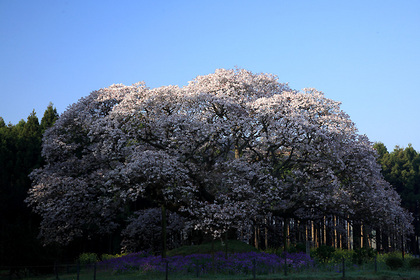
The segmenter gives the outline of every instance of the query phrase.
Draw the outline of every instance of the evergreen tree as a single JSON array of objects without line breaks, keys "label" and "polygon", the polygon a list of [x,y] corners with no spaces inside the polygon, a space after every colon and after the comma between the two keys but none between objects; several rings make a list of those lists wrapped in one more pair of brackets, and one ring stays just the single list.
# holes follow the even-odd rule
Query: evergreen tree
[{"label": "evergreen tree", "polygon": [[48,255],[37,238],[39,225],[39,217],[31,212],[24,201],[31,186],[31,182],[28,176],[32,170],[42,165],[41,148],[42,133],[55,119],[56,110],[51,107],[46,110],[43,120],[45,119],[42,129],[34,110],[29,116],[26,121],[22,120],[16,125],[6,125],[3,119],[0,116],[0,167],[0,210],[0,266],[19,265],[35,265],[43,261]]},{"label": "evergreen tree", "polygon": [[390,154],[383,143],[376,143],[375,148],[378,152],[379,156],[378,160],[382,167],[382,172],[385,178],[395,189],[400,194],[402,201],[402,206],[414,213],[416,208],[416,204],[420,199],[420,154],[409,144],[407,148],[404,149],[398,146],[395,147],[393,151]]},{"label": "evergreen tree", "polygon": [[382,172],[385,179],[391,184],[401,197],[402,201],[402,206],[411,212],[415,218],[414,220],[415,236],[412,235],[409,250],[416,254],[419,254],[419,246],[418,242],[420,235],[419,207],[420,197],[420,154],[409,144],[407,148],[403,149],[397,145],[392,152],[388,152],[388,151],[383,143],[376,143],[374,146],[379,155],[378,161],[382,166]]},{"label": "evergreen tree", "polygon": [[42,119],[41,120],[41,125],[40,123],[42,133],[46,131],[45,130],[53,125],[58,118],[59,116],[57,112],[56,108],[54,108],[52,103],[50,103],[45,111]]}]

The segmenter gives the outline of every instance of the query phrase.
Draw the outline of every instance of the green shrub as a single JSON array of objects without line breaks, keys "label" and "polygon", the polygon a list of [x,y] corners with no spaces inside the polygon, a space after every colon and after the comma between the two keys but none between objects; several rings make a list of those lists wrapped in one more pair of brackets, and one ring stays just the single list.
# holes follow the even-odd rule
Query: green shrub
[{"label": "green shrub", "polygon": [[298,243],[294,246],[296,251],[297,252],[306,252],[306,245],[303,243]]},{"label": "green shrub", "polygon": [[274,248],[270,247],[263,250],[263,252],[271,254],[275,254],[279,256],[283,256],[284,252],[285,251],[289,253],[295,253],[302,252],[306,252],[306,245],[303,243],[297,243],[297,244],[289,246],[284,250],[284,247]]},{"label": "green shrub", "polygon": [[348,250],[337,248],[332,255],[332,257],[330,260],[330,262],[337,263],[341,263],[343,258],[347,260],[352,260],[353,255],[353,251],[352,250]]},{"label": "green shrub", "polygon": [[329,261],[333,255],[334,251],[335,253],[335,248],[326,245],[322,245],[316,249],[314,254],[315,256],[320,262],[324,262],[325,263]]},{"label": "green shrub", "polygon": [[374,258],[376,254],[376,250],[372,249],[374,248],[368,248],[364,247],[362,248],[358,248],[353,251],[352,257],[352,261],[354,264],[358,264],[361,265],[362,263],[366,263]]},{"label": "green shrub", "polygon": [[282,255],[280,254],[284,251],[280,248],[276,248],[271,247],[267,248],[264,250],[262,251],[269,254],[273,254]]},{"label": "green shrub", "polygon": [[404,266],[404,263],[402,259],[398,257],[393,256],[389,256],[391,257],[386,258],[385,262],[388,267],[393,270],[396,270]]},{"label": "green shrub", "polygon": [[[386,259],[387,259],[390,257],[402,258],[402,254],[401,251],[395,251],[391,252],[382,254],[378,254],[377,257],[377,262],[380,263],[386,263]],[[415,258],[414,257],[413,255],[405,253],[404,255],[404,259],[408,261],[411,259]]]},{"label": "green shrub", "polygon": [[409,267],[415,269],[420,269],[420,259],[416,258],[413,258],[409,260]]},{"label": "green shrub", "polygon": [[118,258],[126,255],[129,253],[124,253],[120,254],[114,254],[116,255],[108,254],[102,254],[101,256],[101,260],[103,261],[115,258]]},{"label": "green shrub", "polygon": [[83,253],[79,256],[78,260],[80,263],[80,264],[84,265],[96,263],[98,261],[98,257],[96,253]]}]

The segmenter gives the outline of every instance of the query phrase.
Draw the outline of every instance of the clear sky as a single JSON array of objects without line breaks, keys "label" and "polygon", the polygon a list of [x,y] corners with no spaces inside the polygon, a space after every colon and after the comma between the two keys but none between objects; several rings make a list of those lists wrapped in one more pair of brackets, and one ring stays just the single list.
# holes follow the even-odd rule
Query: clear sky
[{"label": "clear sky", "polygon": [[342,102],[342,108],[356,124],[360,133],[368,135],[371,141],[382,141],[390,151],[397,145],[405,148],[410,143],[420,152],[420,94],[417,88],[420,78],[420,1],[397,0],[391,1],[382,0],[320,1],[316,0],[240,1],[218,0],[164,1],[148,0],[144,1],[34,0],[0,0],[0,116],[8,123],[15,124],[29,115],[34,108],[40,119],[51,101],[61,114],[67,107],[92,91],[117,83],[129,85],[142,80],[151,88],[167,85],[184,85],[197,76],[213,73],[217,68],[244,68],[256,73],[262,72],[276,74],[281,82],[288,82],[293,89],[313,87],[325,93],[326,97]]}]

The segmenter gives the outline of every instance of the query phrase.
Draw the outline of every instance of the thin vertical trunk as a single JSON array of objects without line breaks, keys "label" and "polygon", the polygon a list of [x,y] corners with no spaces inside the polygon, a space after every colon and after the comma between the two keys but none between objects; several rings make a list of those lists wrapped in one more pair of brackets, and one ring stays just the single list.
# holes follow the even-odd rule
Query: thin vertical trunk
[{"label": "thin vertical trunk", "polygon": [[268,248],[268,229],[267,222],[267,218],[265,218],[265,250],[269,249]]},{"label": "thin vertical trunk", "polygon": [[364,224],[363,225],[363,247],[370,248],[368,247],[372,247],[370,245],[370,241],[369,236],[370,228]]},{"label": "thin vertical trunk", "polygon": [[378,252],[382,252],[382,234],[380,228],[376,228],[376,235],[375,233],[376,237],[376,249]]},{"label": "thin vertical trunk", "polygon": [[167,244],[167,226],[166,213],[166,209],[165,205],[162,204],[161,208],[162,220],[162,258],[166,258]]},{"label": "thin vertical trunk", "polygon": [[346,238],[347,242],[347,249],[349,249],[349,250],[353,249],[352,246],[352,242],[351,244],[352,239],[351,234],[351,226],[349,221],[347,221],[347,234]]},{"label": "thin vertical trunk", "polygon": [[310,253],[310,243],[312,239],[311,236],[312,235],[311,230],[311,222],[309,222],[309,227],[307,222],[306,224],[305,227],[306,230],[305,231],[305,237],[306,243],[305,241],[306,249],[306,253],[309,257]]},{"label": "thin vertical trunk", "polygon": [[259,245],[258,234],[258,229],[257,225],[254,225],[254,245],[256,249],[259,249]]},{"label": "thin vertical trunk", "polygon": [[333,225],[334,229],[333,230],[333,247],[336,248],[338,247],[337,236],[337,220],[335,215],[334,214],[333,221]]},{"label": "thin vertical trunk", "polygon": [[334,234],[333,221],[332,217],[325,217],[324,222],[325,220],[325,225],[324,227],[325,229],[326,245],[333,247],[334,247]]},{"label": "thin vertical trunk", "polygon": [[353,221],[353,249],[360,249],[361,247],[361,225],[360,223],[355,221],[354,223]]},{"label": "thin vertical trunk", "polygon": [[314,221],[310,221],[311,235],[311,239],[313,243],[314,248],[315,247],[319,247],[318,246],[316,235],[316,229],[314,225]]},{"label": "thin vertical trunk", "polygon": [[318,222],[319,226],[318,230],[319,234],[319,242],[320,246],[325,244],[324,241],[324,230],[323,219],[322,219]]},{"label": "thin vertical trunk", "polygon": [[288,236],[289,232],[288,225],[288,219],[286,218],[284,219],[283,230],[283,241],[284,251],[287,251],[288,243]]},{"label": "thin vertical trunk", "polygon": [[385,230],[382,230],[382,237],[381,239],[382,243],[382,247],[385,253],[389,252],[389,239],[387,234]]},{"label": "thin vertical trunk", "polygon": [[227,260],[228,256],[228,233],[226,230],[225,235],[225,257]]}]

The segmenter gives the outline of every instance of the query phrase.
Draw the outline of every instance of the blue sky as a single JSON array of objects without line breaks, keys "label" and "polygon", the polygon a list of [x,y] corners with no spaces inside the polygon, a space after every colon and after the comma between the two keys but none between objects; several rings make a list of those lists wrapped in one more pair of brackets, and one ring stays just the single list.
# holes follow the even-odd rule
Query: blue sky
[{"label": "blue sky", "polygon": [[297,89],[313,87],[324,92],[327,97],[342,102],[342,108],[356,124],[360,133],[368,135],[371,141],[382,141],[390,151],[397,145],[405,147],[410,143],[420,152],[420,123],[419,119],[420,97],[417,87],[420,77],[420,1],[413,0],[313,1],[288,0],[270,1],[234,1],[224,0],[196,1],[120,1],[0,0],[0,116],[8,123],[15,124],[35,110],[40,119],[50,101],[61,113],[71,104],[95,90],[115,83],[132,84],[143,80],[151,88],[174,84],[182,86],[197,76],[212,73],[218,68],[244,68],[257,73],[261,72],[276,74],[281,82],[288,82],[291,87]]}]

